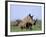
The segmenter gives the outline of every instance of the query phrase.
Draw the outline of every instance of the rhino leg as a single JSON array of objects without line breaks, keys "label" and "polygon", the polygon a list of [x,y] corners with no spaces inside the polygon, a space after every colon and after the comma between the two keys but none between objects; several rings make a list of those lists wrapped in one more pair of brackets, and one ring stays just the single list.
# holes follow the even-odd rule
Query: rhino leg
[{"label": "rhino leg", "polygon": [[33,25],[29,26],[29,30],[32,30],[32,26]]},{"label": "rhino leg", "polygon": [[26,25],[26,29],[32,30],[32,24],[31,23],[27,23]]},{"label": "rhino leg", "polygon": [[22,25],[20,28],[23,29]]},{"label": "rhino leg", "polygon": [[26,26],[26,30],[29,29],[29,26],[27,22]]}]

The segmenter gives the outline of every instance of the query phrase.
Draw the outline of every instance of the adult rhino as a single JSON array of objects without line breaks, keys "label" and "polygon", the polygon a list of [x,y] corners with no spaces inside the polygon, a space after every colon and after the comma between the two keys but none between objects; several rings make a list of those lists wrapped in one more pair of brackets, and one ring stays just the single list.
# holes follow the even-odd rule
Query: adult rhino
[{"label": "adult rhino", "polygon": [[24,17],[20,23],[19,22],[18,27],[22,28],[21,29],[25,28],[28,29],[32,29],[32,25],[35,25],[37,20],[37,18],[34,22],[33,17],[33,15],[32,17],[30,13],[28,16]]}]

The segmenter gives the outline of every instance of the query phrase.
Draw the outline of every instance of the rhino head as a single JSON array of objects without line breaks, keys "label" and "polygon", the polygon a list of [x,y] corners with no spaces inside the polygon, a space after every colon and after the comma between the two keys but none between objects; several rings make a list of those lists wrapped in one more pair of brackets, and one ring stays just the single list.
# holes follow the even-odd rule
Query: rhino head
[{"label": "rhino head", "polygon": [[36,25],[37,19],[35,20],[34,21],[33,25]]},{"label": "rhino head", "polygon": [[32,17],[30,13],[29,15],[30,17],[33,22],[32,21],[33,25],[36,25],[37,19],[35,20],[33,20],[33,15]]}]

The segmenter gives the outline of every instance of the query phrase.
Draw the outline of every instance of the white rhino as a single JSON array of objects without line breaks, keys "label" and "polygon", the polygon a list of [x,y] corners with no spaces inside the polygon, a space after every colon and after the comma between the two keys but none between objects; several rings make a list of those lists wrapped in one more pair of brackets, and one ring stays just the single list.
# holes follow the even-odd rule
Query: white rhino
[{"label": "white rhino", "polygon": [[27,29],[32,29],[32,25],[35,25],[37,20],[34,21],[33,19],[33,15],[32,17],[29,13],[29,15],[22,19],[22,20],[18,25],[18,27],[22,28],[20,29],[27,28],[25,29],[29,28]]}]

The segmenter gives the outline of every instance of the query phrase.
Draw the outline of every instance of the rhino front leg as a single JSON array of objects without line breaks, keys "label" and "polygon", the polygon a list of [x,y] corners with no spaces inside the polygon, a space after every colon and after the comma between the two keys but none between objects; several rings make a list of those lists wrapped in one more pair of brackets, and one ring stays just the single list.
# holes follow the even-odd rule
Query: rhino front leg
[{"label": "rhino front leg", "polygon": [[29,26],[29,30],[32,30],[32,26]]}]

